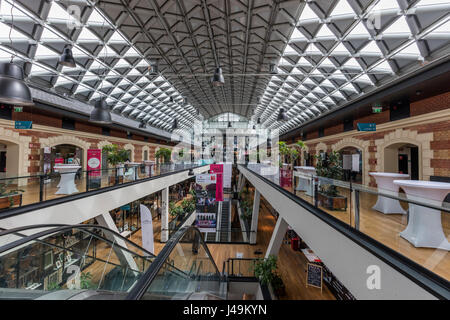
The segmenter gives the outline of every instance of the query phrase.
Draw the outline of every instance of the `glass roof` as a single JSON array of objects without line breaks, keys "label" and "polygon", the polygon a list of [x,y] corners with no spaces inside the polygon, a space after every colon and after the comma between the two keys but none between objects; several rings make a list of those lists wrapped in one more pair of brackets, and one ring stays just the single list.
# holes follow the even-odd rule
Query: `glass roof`
[{"label": "glass roof", "polygon": [[[130,41],[126,39],[102,13],[99,8],[93,7],[82,19],[77,16],[81,13],[62,6],[60,1],[48,1],[47,15],[39,17],[31,8],[34,1],[17,1],[5,0],[0,2],[0,10],[2,18],[0,25],[0,61],[5,62],[10,60],[13,54],[15,63],[23,63],[25,72],[29,81],[38,86],[50,89],[62,94],[70,95],[79,100],[88,102],[103,97],[107,97],[107,103],[111,106],[113,111],[147,123],[164,130],[171,131],[173,119],[177,117],[180,128],[189,128],[197,117],[195,108],[191,105],[182,103],[183,97],[163,75],[150,75],[148,69],[151,62],[136,50]],[[73,54],[77,64],[76,68],[63,67],[57,63],[64,48],[68,43],[72,45]],[[37,33],[31,27],[40,23],[43,29]],[[88,5],[90,1],[76,1]],[[33,49],[30,53],[26,45]],[[10,27],[14,21],[14,30]]]},{"label": "glass roof", "polygon": [[[449,54],[450,30],[449,16],[450,8],[450,1],[439,0],[403,1],[386,0],[364,1],[342,0],[338,1],[308,1],[301,14],[278,63],[278,74],[271,77],[254,115],[253,119],[260,117],[266,128],[279,128],[281,133],[291,130],[323,113],[343,105],[415,68],[419,68],[428,62],[432,51],[437,48],[444,49],[436,58]],[[278,109],[282,107],[287,111],[289,120],[285,122],[277,122]],[[428,39],[436,39],[431,47]]]},{"label": "glass roof", "polygon": [[[43,89],[87,102],[104,97],[114,112],[164,130],[171,132],[173,119],[177,117],[180,130],[190,129],[201,116],[196,114],[199,109],[208,119],[229,111],[249,118],[254,124],[259,117],[264,128],[278,128],[283,133],[366,94],[433,61],[449,54],[450,38],[450,0],[317,0],[281,2],[274,6],[272,0],[247,1],[230,0],[229,7],[221,1],[208,7],[212,20],[206,19],[195,0],[161,2],[140,1],[137,6],[129,6],[127,1],[105,0],[2,0],[0,4],[0,61],[9,61],[13,53],[15,63],[23,65],[28,82]],[[208,74],[219,62],[226,76],[224,87],[211,87]],[[71,46],[77,64],[76,68],[62,67],[57,61],[66,46]],[[160,60],[160,74],[149,75],[149,64]],[[278,62],[278,75],[266,74],[269,63]],[[285,108],[289,121],[277,122],[279,108]],[[229,15],[224,15],[222,9],[231,10]],[[262,76],[241,76],[258,73]],[[191,104],[185,102],[183,97],[188,97]],[[243,19],[249,13],[252,19]]]}]

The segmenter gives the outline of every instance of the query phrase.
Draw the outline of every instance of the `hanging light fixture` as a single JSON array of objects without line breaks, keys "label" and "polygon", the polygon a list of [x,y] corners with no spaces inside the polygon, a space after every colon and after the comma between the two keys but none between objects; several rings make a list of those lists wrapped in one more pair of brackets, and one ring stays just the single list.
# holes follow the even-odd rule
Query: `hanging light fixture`
[{"label": "hanging light fixture", "polygon": [[272,63],[272,64],[269,65],[269,73],[272,74],[278,74],[278,72],[277,65]]},{"label": "hanging light fixture", "polygon": [[59,59],[59,64],[60,64],[67,67],[74,68],[76,67],[76,65],[71,48],[64,48],[63,52]]},{"label": "hanging light fixture", "polygon": [[225,82],[221,67],[217,67],[214,74],[212,78],[212,82],[213,86],[223,86]]},{"label": "hanging light fixture", "polygon": [[261,124],[261,119],[259,116],[257,119],[257,124]]},{"label": "hanging light fixture", "polygon": [[10,63],[0,63],[0,103],[10,104],[20,106],[30,106],[34,105],[32,98],[30,89],[29,88],[24,81],[23,70],[21,66],[15,64],[11,61]]},{"label": "hanging light fixture", "polygon": [[[34,105],[30,89],[24,81],[24,75],[22,67],[13,63],[14,54],[12,55],[9,63],[0,63],[0,103],[11,104],[18,106],[30,106]],[[12,20],[9,35],[10,44],[14,51],[15,51],[12,41],[11,34],[12,30],[14,27],[14,18],[13,11],[15,7],[15,1],[12,1],[11,18]]]},{"label": "hanging light fixture", "polygon": [[187,104],[187,98],[183,98],[182,102],[185,107]]},{"label": "hanging light fixture", "polygon": [[150,75],[158,75],[159,71],[158,65],[158,61],[156,61],[158,60],[151,62],[149,66],[148,65],[148,70]]},{"label": "hanging light fixture", "polygon": [[280,108],[279,115],[278,113],[277,121],[286,121],[287,119],[287,115],[284,108]]},{"label": "hanging light fixture", "polygon": [[139,125],[139,128],[143,128],[142,129],[146,128],[146,123],[143,121],[141,121]]},{"label": "hanging light fixture", "polygon": [[195,175],[193,169],[191,169],[193,168],[189,169],[188,176],[194,176]]},{"label": "hanging light fixture", "polygon": [[102,124],[112,124],[111,114],[110,113],[109,108],[104,98],[99,98],[96,102],[93,110],[92,111],[90,115],[90,122]]},{"label": "hanging light fixture", "polygon": [[178,129],[178,122],[176,118],[175,118],[172,125],[172,130]]}]

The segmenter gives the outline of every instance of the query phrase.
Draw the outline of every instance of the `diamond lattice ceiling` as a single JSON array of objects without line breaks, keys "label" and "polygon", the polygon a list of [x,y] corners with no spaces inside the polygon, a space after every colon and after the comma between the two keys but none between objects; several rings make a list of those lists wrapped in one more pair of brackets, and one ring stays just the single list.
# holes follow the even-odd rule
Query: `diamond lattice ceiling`
[{"label": "diamond lattice ceiling", "polygon": [[[99,1],[77,0],[17,0],[12,11],[12,0],[2,0],[1,4],[0,41],[0,60],[9,61],[12,52],[16,53],[15,62],[23,64],[28,80],[35,85],[85,101],[91,101],[105,95],[114,112],[146,122],[152,126],[171,131],[172,120],[176,117],[181,129],[190,128],[197,117],[196,107],[206,119],[227,112],[232,112],[254,120],[260,117],[264,127],[280,128],[282,133],[292,129],[332,109],[345,104],[378,87],[449,53],[450,29],[449,15],[450,1],[434,0],[317,0],[313,1],[225,0],[117,0]],[[72,46],[78,68],[72,69],[58,65],[58,58],[67,45]],[[209,80],[217,65],[223,68],[226,84],[222,87],[213,87]],[[289,120],[284,123],[275,121],[280,107],[286,108]],[[150,75],[148,70],[149,63],[159,60],[160,75]],[[278,75],[268,75],[269,63],[278,63]],[[188,105],[181,103],[187,97]],[[14,17],[14,30],[10,29]]]}]

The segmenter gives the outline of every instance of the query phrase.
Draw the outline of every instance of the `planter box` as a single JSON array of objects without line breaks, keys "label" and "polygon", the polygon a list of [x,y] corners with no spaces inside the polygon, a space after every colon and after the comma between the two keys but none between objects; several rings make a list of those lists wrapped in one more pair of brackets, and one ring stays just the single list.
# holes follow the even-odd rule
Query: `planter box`
[{"label": "planter box", "polygon": [[330,210],[340,210],[345,211],[347,208],[347,198],[343,196],[331,197],[322,193],[318,192],[318,200],[320,203],[320,205]]},{"label": "planter box", "polygon": [[11,198],[13,202],[13,205],[17,205],[21,206],[22,204],[22,194],[13,194],[11,195],[0,197],[0,209],[4,209],[12,207],[11,206]]}]

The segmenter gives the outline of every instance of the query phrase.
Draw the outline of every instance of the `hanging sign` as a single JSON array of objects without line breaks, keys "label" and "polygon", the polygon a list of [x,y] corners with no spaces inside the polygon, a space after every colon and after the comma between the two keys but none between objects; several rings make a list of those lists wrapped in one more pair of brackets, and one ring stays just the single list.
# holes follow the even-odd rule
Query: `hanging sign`
[{"label": "hanging sign", "polygon": [[141,222],[142,234],[142,247],[151,253],[154,253],[154,240],[153,231],[152,216],[150,211],[147,206],[145,206],[141,204],[140,207]]},{"label": "hanging sign", "polygon": [[196,175],[196,183],[201,184],[207,184],[216,183],[216,175],[214,174],[198,174],[200,175]]},{"label": "hanging sign", "polygon": [[32,121],[15,121],[15,129],[32,129]]},{"label": "hanging sign", "polygon": [[210,165],[210,172],[217,175],[216,180],[216,201],[223,201],[223,164],[214,164]]},{"label": "hanging sign", "polygon": [[15,106],[17,107],[14,107],[14,112],[23,112],[23,107],[19,106]]},{"label": "hanging sign", "polygon": [[101,160],[102,154],[101,149],[88,149],[87,154],[87,169],[89,172],[89,176],[92,177],[97,177],[101,176],[101,170],[100,172],[101,166]]}]

